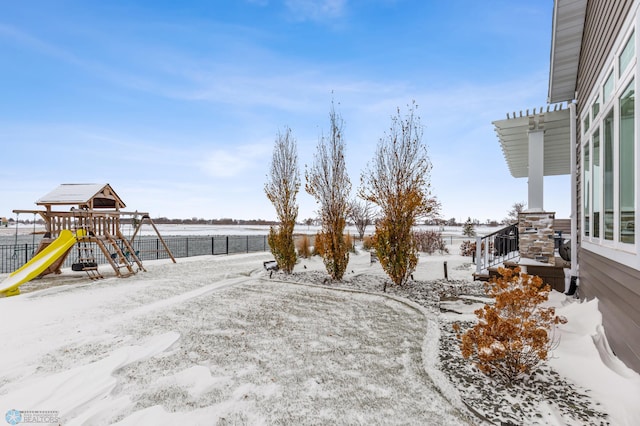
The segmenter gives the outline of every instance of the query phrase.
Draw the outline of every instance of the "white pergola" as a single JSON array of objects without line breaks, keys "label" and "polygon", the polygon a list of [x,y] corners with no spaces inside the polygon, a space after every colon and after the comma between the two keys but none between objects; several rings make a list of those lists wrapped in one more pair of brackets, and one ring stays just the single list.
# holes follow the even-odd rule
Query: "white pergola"
[{"label": "white pergola", "polygon": [[538,112],[535,108],[531,113],[527,109],[525,113],[507,115],[507,119],[494,121],[495,130],[498,136],[505,159],[512,176],[516,178],[528,177],[528,211],[544,211],[543,200],[543,177],[547,176],[571,174],[570,109],[563,109],[556,105],[552,110],[549,105],[545,111],[542,107]]},{"label": "white pergola", "polygon": [[[587,0],[554,0],[549,82],[547,100],[548,104],[568,103],[568,109],[550,108],[543,110],[507,115],[507,119],[493,122],[510,172],[515,177],[528,177],[528,211],[544,211],[543,200],[543,176],[571,174],[571,253],[577,253],[576,150],[576,106],[572,102],[576,97],[577,78],[581,47],[587,4]],[[576,275],[577,262],[572,262],[572,276]]]},{"label": "white pergola", "polygon": [[[515,177],[528,177],[528,210],[544,210],[543,201],[543,176],[573,174],[572,168],[575,138],[575,117],[571,119],[573,104],[566,109],[559,108],[557,103],[570,102],[575,98],[576,85],[582,38],[587,4],[587,0],[554,0],[548,97],[547,102],[555,105],[553,109],[549,106],[531,112],[507,114],[507,119],[493,122],[510,172]],[[572,206],[572,216],[575,221],[575,206]],[[572,203],[575,204],[575,194],[572,193]],[[575,175],[571,181],[575,183]]]}]

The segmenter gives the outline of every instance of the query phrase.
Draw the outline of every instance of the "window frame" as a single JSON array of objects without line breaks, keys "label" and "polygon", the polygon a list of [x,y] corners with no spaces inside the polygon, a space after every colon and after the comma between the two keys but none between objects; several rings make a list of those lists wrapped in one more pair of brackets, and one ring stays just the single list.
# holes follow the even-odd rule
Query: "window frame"
[{"label": "window frame", "polygon": [[[640,26],[640,14],[636,14],[634,19],[620,34],[616,44],[610,53],[597,81],[586,101],[579,120],[581,127],[581,192],[580,215],[581,221],[580,238],[586,247],[612,258],[628,256],[623,253],[637,255],[638,242],[639,238],[636,230],[632,243],[623,242],[621,232],[621,198],[620,129],[621,125],[620,104],[623,94],[631,86],[636,94],[640,73],[638,66],[639,49],[636,28]],[[610,240],[605,238],[605,202],[605,129],[604,125],[605,119],[611,112],[613,116],[612,152],[613,184],[611,189],[613,198],[613,236]],[[638,221],[638,197],[640,193],[640,184],[638,180],[639,150],[639,114],[634,104],[633,134],[634,168],[633,185],[634,201],[634,221]],[[634,43],[633,55],[621,62],[622,54],[630,42]],[[594,137],[599,133],[599,151],[596,156],[594,149]],[[599,218],[595,217],[594,204],[599,201]],[[640,266],[640,259],[636,255],[632,266]],[[599,170],[593,163],[599,157]],[[626,62],[624,70],[620,68],[622,62]]]}]

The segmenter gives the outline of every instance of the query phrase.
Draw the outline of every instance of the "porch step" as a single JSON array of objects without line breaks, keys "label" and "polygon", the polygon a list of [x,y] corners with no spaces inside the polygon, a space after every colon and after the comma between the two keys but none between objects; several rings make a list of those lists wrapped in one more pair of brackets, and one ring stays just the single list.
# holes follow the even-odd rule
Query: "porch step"
[{"label": "porch step", "polygon": [[489,267],[488,271],[484,271],[480,273],[473,273],[474,281],[489,281],[493,277],[499,275],[498,270],[500,267],[513,269],[518,266],[518,262],[512,260],[510,261],[505,261],[503,265],[498,265]]},{"label": "porch step", "polygon": [[473,277],[474,281],[482,281],[484,282],[489,281],[490,277],[491,276],[487,273],[473,273]]}]

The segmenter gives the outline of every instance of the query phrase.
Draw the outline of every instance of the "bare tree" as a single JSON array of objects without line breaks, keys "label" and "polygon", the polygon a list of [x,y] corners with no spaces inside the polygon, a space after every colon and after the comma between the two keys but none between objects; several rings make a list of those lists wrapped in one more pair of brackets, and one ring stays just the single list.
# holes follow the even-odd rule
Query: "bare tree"
[{"label": "bare tree", "polygon": [[345,146],[343,138],[343,118],[336,112],[332,101],[330,113],[330,134],[328,138],[322,136],[318,143],[313,166],[306,173],[306,191],[315,198],[320,205],[320,213],[322,224],[322,229],[316,237],[316,246],[322,246],[321,252],[328,274],[335,280],[341,280],[349,260],[348,245],[345,240],[344,230],[349,209],[349,196],[351,189],[351,184],[347,173],[344,156]]},{"label": "bare tree", "polygon": [[441,211],[442,207],[440,202],[435,195],[426,200],[426,207],[427,213],[424,214],[425,219],[431,221],[435,223],[440,223],[443,221],[441,217]]},{"label": "bare tree", "polygon": [[518,221],[518,217],[519,213],[522,213],[526,207],[526,203],[524,202],[516,202],[512,205],[512,209],[509,211],[507,216],[503,221],[504,224],[510,224],[517,223]]},{"label": "bare tree", "polygon": [[274,147],[270,170],[264,190],[268,198],[275,207],[277,216],[280,223],[278,229],[271,227],[268,240],[272,252],[280,269],[287,273],[291,273],[296,261],[295,245],[293,239],[293,232],[298,212],[298,207],[296,203],[296,198],[300,185],[300,175],[298,167],[297,145],[290,128],[286,128],[284,134],[278,132]]},{"label": "bare tree", "polygon": [[353,221],[360,238],[362,240],[365,234],[367,226],[372,225],[372,215],[370,202],[366,201],[363,203],[359,202],[356,198],[350,202],[350,209],[349,216]]},{"label": "bare tree", "polygon": [[427,216],[437,205],[437,201],[429,198],[430,190],[429,181],[431,166],[426,147],[422,142],[422,128],[419,117],[416,113],[417,106],[414,101],[404,118],[398,108],[397,115],[392,117],[392,123],[389,132],[380,139],[373,162],[361,176],[362,185],[360,191],[360,197],[379,206],[382,218],[376,225],[374,243],[378,257],[383,268],[395,285],[404,285],[411,276],[417,264],[417,249],[412,229],[418,218]]}]

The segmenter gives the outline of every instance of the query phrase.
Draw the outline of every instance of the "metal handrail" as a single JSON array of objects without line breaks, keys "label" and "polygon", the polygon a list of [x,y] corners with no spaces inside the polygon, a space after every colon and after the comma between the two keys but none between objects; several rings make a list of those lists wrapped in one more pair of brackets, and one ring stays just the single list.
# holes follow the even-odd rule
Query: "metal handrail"
[{"label": "metal handrail", "polygon": [[476,253],[475,257],[476,265],[476,274],[480,274],[484,271],[488,271],[490,267],[503,263],[508,260],[513,259],[519,256],[519,242],[518,223],[507,226],[499,230],[485,236],[476,238]]}]

